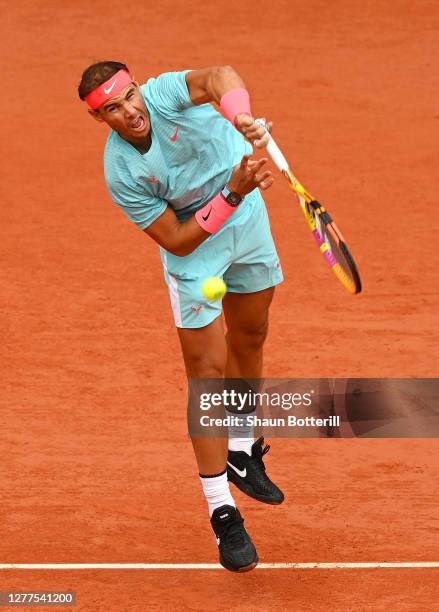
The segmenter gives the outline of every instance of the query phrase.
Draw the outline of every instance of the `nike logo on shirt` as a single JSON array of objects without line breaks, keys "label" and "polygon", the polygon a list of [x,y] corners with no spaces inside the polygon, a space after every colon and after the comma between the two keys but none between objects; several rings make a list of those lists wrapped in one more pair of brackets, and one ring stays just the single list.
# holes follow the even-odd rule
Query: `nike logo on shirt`
[{"label": "nike logo on shirt", "polygon": [[227,463],[237,474],[243,478],[245,478],[247,473],[247,471],[245,467],[243,470],[240,470],[235,466],[228,461],[227,462]]},{"label": "nike logo on shirt", "polygon": [[172,142],[176,142],[176,141],[178,137],[179,130],[179,126],[177,126],[174,134],[170,139]]}]

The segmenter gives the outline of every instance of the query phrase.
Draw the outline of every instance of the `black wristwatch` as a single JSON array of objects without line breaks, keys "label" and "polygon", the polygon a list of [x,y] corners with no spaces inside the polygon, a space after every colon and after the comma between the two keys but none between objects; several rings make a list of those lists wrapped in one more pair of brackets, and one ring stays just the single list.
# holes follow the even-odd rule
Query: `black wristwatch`
[{"label": "black wristwatch", "polygon": [[243,198],[241,195],[235,192],[231,192],[226,185],[221,192],[222,197],[226,200],[229,205],[233,207],[236,207],[242,202]]}]

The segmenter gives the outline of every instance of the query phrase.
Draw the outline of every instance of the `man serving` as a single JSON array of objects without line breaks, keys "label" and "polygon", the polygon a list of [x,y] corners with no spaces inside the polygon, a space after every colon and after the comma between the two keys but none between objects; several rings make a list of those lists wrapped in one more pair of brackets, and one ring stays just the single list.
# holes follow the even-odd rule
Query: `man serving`
[{"label": "man serving", "polygon": [[[273,183],[271,171],[263,169],[267,159],[251,160],[252,146],[264,147],[268,139],[265,128],[255,123],[251,112],[249,95],[240,76],[229,66],[161,74],[140,87],[125,64],[104,60],[84,70],[79,88],[79,98],[87,102],[92,118],[111,127],[104,154],[105,179],[112,198],[133,222],[159,244],[175,322],[189,379],[223,378],[261,378],[263,346],[267,334],[269,307],[277,284],[284,279],[271,233],[266,209],[260,190],[267,190]],[[245,422],[229,431],[229,442],[221,438],[196,438],[192,440],[213,529],[217,537],[221,564],[231,571],[248,571],[256,566],[258,557],[230,491],[228,479],[254,499],[276,505],[283,501],[283,493],[267,476],[262,458],[269,447],[263,448],[263,438],[254,440],[252,427]],[[208,302],[200,290],[204,280],[210,277],[222,277],[229,288],[223,302]],[[218,103],[227,119],[214,109],[210,102]],[[222,306],[227,327],[224,335]]]}]

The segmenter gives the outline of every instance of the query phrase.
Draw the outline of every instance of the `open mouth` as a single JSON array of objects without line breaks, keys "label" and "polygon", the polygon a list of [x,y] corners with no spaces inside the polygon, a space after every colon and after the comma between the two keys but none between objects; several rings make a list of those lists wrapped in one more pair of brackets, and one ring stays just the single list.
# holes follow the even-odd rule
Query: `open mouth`
[{"label": "open mouth", "polygon": [[146,122],[143,116],[139,115],[133,123],[132,121],[131,128],[135,131],[139,131],[139,132],[144,130],[146,126]]}]

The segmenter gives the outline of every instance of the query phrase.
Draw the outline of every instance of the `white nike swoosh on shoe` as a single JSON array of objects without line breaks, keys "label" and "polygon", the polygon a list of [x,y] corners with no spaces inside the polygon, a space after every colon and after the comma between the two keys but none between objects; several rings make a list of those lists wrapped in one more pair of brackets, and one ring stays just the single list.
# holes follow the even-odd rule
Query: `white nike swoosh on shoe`
[{"label": "white nike swoosh on shoe", "polygon": [[237,474],[243,478],[245,478],[247,473],[247,471],[245,467],[243,470],[240,470],[235,466],[228,461],[227,462],[227,463]]}]

